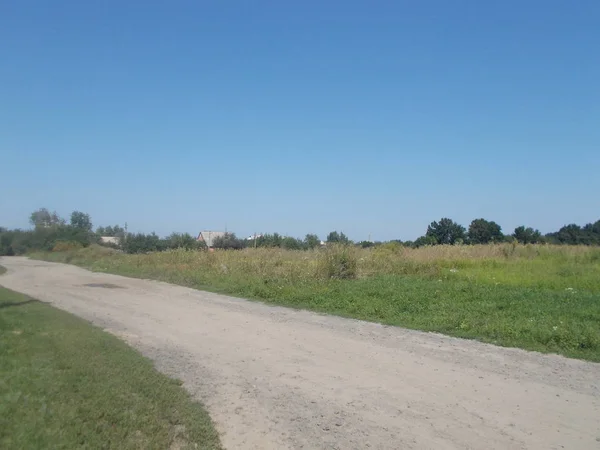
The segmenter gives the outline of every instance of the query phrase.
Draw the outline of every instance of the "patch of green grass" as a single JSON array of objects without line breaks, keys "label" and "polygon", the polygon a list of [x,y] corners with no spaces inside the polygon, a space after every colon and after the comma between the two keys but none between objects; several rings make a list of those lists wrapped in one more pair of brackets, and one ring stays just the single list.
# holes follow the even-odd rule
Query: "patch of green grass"
[{"label": "patch of green grass", "polygon": [[2,266],[0,266],[0,275],[4,274],[6,272],[6,268]]},{"label": "patch of green grass", "polygon": [[129,255],[92,248],[75,252],[37,254],[37,258],[72,263],[97,271],[158,280],[287,306],[479,340],[500,345],[553,353],[600,362],[600,249],[579,247],[505,246],[443,246],[413,250],[355,250],[358,279],[337,279],[320,277],[323,252],[282,251],[276,249],[214,252],[174,251],[144,255]]},{"label": "patch of green grass", "polygon": [[131,449],[220,449],[219,438],[206,411],[189,397],[178,382],[157,372],[150,361],[113,336],[69,314],[15,292],[0,288],[0,449],[65,449],[80,448],[99,449],[108,448]]}]

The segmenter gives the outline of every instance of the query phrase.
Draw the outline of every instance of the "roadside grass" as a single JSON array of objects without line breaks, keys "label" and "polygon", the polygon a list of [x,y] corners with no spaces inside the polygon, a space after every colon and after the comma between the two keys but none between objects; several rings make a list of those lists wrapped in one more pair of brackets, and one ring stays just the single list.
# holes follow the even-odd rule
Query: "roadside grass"
[{"label": "roadside grass", "polygon": [[356,263],[356,279],[336,279],[322,274],[323,251],[288,251],[277,249],[255,249],[209,252],[179,250],[143,255],[128,255],[103,248],[92,247],[72,252],[35,254],[36,258],[76,264],[97,271],[164,281],[196,288],[264,301],[270,303],[473,339],[500,345],[553,353],[600,362],[600,249],[587,247],[547,246],[524,246],[508,244],[484,246],[442,246],[411,249],[395,246],[372,249],[353,249],[350,256]]},{"label": "roadside grass", "polygon": [[0,287],[0,449],[69,449],[73,448],[168,449],[220,449],[219,438],[206,411],[189,397],[178,382],[157,372],[150,361],[116,338],[74,316],[15,292]]},{"label": "roadside grass", "polygon": [[6,272],[6,268],[2,266],[0,266],[0,275],[4,274]]}]

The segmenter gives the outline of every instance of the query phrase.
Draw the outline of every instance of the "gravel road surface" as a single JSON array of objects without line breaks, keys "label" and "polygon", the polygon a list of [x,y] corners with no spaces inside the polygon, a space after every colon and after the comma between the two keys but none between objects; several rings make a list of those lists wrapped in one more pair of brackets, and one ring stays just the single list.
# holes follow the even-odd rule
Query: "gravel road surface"
[{"label": "gravel road surface", "polygon": [[600,449],[600,364],[498,347],[455,338],[266,305],[162,283],[91,272],[72,266],[5,256],[0,262],[9,271],[0,277],[0,284],[71,312],[121,337],[155,362],[158,369],[183,381],[186,389],[205,404],[222,435],[223,444],[229,449],[366,449]]}]

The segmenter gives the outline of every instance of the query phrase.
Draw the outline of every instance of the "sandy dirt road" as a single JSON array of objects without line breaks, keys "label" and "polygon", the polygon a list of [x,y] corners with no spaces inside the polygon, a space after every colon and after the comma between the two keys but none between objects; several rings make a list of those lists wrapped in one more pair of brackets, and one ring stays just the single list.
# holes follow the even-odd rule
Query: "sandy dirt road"
[{"label": "sandy dirt road", "polygon": [[0,277],[0,285],[28,294],[82,317],[119,336],[156,362],[157,369],[184,381],[184,386],[208,407],[227,449],[366,449],[600,449],[600,365],[554,356],[501,348],[470,341],[276,307],[152,281],[94,273],[73,266],[34,261],[23,258],[0,258],[8,272]]}]

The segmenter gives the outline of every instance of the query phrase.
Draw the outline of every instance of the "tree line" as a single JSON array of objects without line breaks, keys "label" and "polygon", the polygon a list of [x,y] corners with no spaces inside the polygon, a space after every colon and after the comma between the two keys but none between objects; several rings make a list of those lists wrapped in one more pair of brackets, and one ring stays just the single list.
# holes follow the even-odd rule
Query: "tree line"
[{"label": "tree line", "polygon": [[[31,213],[30,218],[31,230],[9,230],[0,226],[0,255],[19,255],[38,250],[45,251],[82,247],[86,247],[94,243],[116,247],[127,253],[144,253],[179,248],[183,248],[192,250],[206,248],[205,244],[188,233],[175,233],[163,238],[154,233],[127,233],[127,226],[100,226],[94,231],[90,215],[76,210],[71,214],[68,222],[57,214],[44,207]],[[448,218],[443,218],[429,224],[424,235],[413,241],[393,241],[400,245],[413,248],[431,245],[489,244],[508,242],[517,242],[523,244],[533,244],[540,243],[574,245],[600,245],[600,220],[581,226],[574,224],[565,225],[557,231],[543,235],[539,230],[524,226],[516,227],[512,234],[504,234],[501,227],[495,222],[481,218],[473,220],[467,228]],[[293,250],[308,250],[320,247],[322,243],[317,234],[306,234],[304,239],[281,235],[277,233],[259,235],[250,239],[240,239],[233,233],[227,233],[223,236],[215,239],[212,246],[219,249],[268,248],[279,248]],[[332,231],[327,236],[324,244],[339,244],[356,245],[360,247],[372,247],[385,243],[368,241],[352,242],[342,231]],[[104,243],[99,239],[106,236],[119,238],[119,244]]]}]

